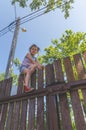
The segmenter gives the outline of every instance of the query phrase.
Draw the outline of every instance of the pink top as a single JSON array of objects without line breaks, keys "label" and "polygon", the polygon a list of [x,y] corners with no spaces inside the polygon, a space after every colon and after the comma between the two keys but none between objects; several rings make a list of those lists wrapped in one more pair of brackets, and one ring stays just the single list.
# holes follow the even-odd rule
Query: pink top
[{"label": "pink top", "polygon": [[[29,67],[31,63],[31,61],[25,56],[23,61],[22,62],[21,66],[24,66]],[[36,57],[32,57],[34,61],[36,61]]]}]

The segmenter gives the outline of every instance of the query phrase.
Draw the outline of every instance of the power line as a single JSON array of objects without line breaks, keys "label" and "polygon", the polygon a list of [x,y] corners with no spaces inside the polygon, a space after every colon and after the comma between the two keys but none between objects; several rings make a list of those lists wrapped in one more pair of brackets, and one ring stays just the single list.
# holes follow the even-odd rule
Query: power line
[{"label": "power line", "polygon": [[1,30],[0,31],[0,37],[9,32],[14,25],[15,28],[16,22],[17,21],[14,21],[6,27]]},{"label": "power line", "polygon": [[[50,5],[48,5],[32,13],[30,13],[29,15],[27,15],[21,18],[20,18],[20,25],[23,24],[27,22],[30,21],[38,17],[44,15],[45,13],[47,13],[53,10],[52,9],[48,10],[48,11],[46,10],[48,8],[48,6],[50,6]],[[2,30],[0,30],[0,37],[4,35],[10,31],[15,28],[15,25],[16,25],[16,20],[9,24],[7,27],[3,28]],[[59,6],[57,6],[54,8],[54,11],[56,8],[59,8],[61,6],[65,5],[67,2]],[[54,2],[54,6],[57,2]],[[16,13],[16,12],[15,12]],[[16,15],[16,14],[15,14]],[[16,16],[15,16],[16,17]]]}]

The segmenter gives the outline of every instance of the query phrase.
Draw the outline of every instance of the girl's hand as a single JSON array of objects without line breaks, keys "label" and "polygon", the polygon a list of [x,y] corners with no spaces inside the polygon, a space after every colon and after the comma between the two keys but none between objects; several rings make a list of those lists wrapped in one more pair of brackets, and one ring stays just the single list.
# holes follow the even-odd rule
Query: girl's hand
[{"label": "girl's hand", "polygon": [[42,69],[40,70],[44,69],[44,66],[43,65],[38,65],[38,69]]}]

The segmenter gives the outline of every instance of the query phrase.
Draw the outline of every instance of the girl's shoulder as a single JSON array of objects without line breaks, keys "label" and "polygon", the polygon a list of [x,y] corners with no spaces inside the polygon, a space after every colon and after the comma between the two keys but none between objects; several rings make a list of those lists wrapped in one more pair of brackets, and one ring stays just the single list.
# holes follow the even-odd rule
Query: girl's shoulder
[{"label": "girl's shoulder", "polygon": [[26,55],[31,55],[30,52],[27,52]]},{"label": "girl's shoulder", "polygon": [[26,53],[26,58],[27,56],[31,56],[31,55],[28,51],[28,53]]}]

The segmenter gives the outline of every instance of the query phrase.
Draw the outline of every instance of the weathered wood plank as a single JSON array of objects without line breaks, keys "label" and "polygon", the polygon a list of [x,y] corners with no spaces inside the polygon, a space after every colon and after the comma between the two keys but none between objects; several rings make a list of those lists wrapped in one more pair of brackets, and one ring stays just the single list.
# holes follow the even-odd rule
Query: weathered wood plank
[{"label": "weathered wood plank", "polygon": [[[26,120],[27,116],[27,111],[28,99],[25,99],[21,101],[21,106],[20,110],[21,108],[21,113],[19,125],[19,130],[26,130],[26,122],[27,118]],[[23,82],[19,82],[19,86],[21,87],[18,87],[18,92],[16,93],[20,93],[18,94],[23,93],[24,93],[24,89],[23,85],[24,79],[24,75],[21,75],[20,79],[18,80]]]},{"label": "weathered wood plank", "polygon": [[[72,126],[71,122],[70,113],[69,109],[67,96],[65,92],[64,94],[59,94],[59,99],[60,109],[59,114],[61,111],[61,114],[62,122],[61,122],[63,130],[72,130]],[[55,64],[56,75],[57,81],[63,82],[64,81],[64,77],[62,69],[61,61],[59,60],[57,61],[55,61],[54,66]],[[64,87],[66,87],[65,85]],[[60,127],[61,129],[61,126]]]},{"label": "weathered wood plank", "polygon": [[86,79],[86,75],[85,68],[83,64],[83,62],[80,54],[76,54],[75,56],[74,54],[74,60],[76,68],[78,74],[78,78],[79,80],[82,79]]},{"label": "weathered wood plank", "polygon": [[[30,100],[29,98],[29,106],[28,119],[28,130],[34,130],[35,128],[35,124],[34,126],[35,120],[35,98],[31,98]],[[32,74],[31,79],[31,86],[36,89],[36,71]]]},{"label": "weathered wood plank", "polygon": [[[3,86],[4,88],[3,83],[3,81],[0,81],[0,99],[2,99],[4,95],[3,90]],[[2,104],[0,104],[0,120],[1,122],[2,110]]]},{"label": "weathered wood plank", "polygon": [[[0,130],[4,130],[4,127],[6,119],[8,106],[8,102],[7,104],[3,104],[1,112],[1,116],[0,125]],[[11,92],[12,82],[12,78],[11,78],[4,80],[4,84],[3,88],[4,90],[3,89],[4,93],[4,96],[9,96]],[[7,91],[4,91],[5,90]]]},{"label": "weathered wood plank", "polygon": [[[44,98],[42,97],[38,97],[37,100],[37,130],[44,130]],[[38,70],[38,89],[43,88],[43,79],[44,75],[43,74],[43,70]]]},{"label": "weathered wood plank", "polygon": [[59,60],[54,61],[55,70],[56,76],[56,80],[59,84],[59,82],[63,82],[64,80],[64,75],[62,70],[62,66],[60,58]]},{"label": "weathered wood plank", "polygon": [[20,109],[21,103],[22,102],[19,101],[15,102],[14,106],[13,119],[12,126],[12,130],[18,130],[19,125],[20,113]]},{"label": "weathered wood plank", "polygon": [[[86,79],[86,74],[85,69],[83,64],[82,59],[80,55],[81,54],[78,54],[74,56],[74,60],[75,62],[76,68],[78,75],[78,80]],[[86,110],[86,104],[85,106],[86,102],[86,89],[82,89],[83,86],[81,84],[81,88],[84,99],[83,104],[84,102],[84,107]],[[85,63],[86,61],[85,57],[86,59],[86,51],[85,53],[84,51],[83,56],[85,60]],[[85,86],[86,88],[86,85]],[[85,112],[85,114],[86,114],[86,113]]]},{"label": "weathered wood plank", "polygon": [[6,86],[3,86],[3,82],[5,81],[0,81],[0,99],[2,99],[4,95],[3,89],[4,91],[4,89],[2,88]]},{"label": "weathered wood plank", "polygon": [[[59,125],[57,117],[57,113],[56,106],[55,96],[52,96],[50,95],[46,97],[46,101],[47,105],[46,103],[47,118],[47,125],[48,123],[47,129],[50,130],[59,130]],[[53,64],[50,64],[46,66],[45,69],[46,79],[46,83],[47,85],[51,84],[55,82],[55,77]]]},{"label": "weathered wood plank", "polygon": [[49,85],[55,83],[55,78],[54,71],[53,64],[48,64],[50,65],[46,65],[45,69],[46,75],[45,80],[46,78],[46,85]]},{"label": "weathered wood plank", "polygon": [[85,50],[82,54],[85,62],[86,64],[86,52]]},{"label": "weathered wood plank", "polygon": [[[79,130],[81,130],[82,128],[82,130],[86,129],[84,119],[82,110],[81,105],[81,104],[78,92],[77,90],[73,91],[70,92],[72,104],[74,115],[76,125],[76,129]],[[76,80],[74,78],[74,76],[71,62],[69,58],[65,58],[64,61],[65,68],[68,82]]]},{"label": "weathered wood plank", "polygon": [[20,126],[19,130],[26,130],[26,126],[27,114],[27,105],[28,101],[26,100],[24,100],[22,101],[21,112],[20,125]]},{"label": "weathered wood plank", "polygon": [[[82,90],[84,98],[85,103],[86,105],[86,90]],[[84,51],[82,55],[84,59],[84,60],[86,64],[86,51]],[[86,69],[85,72],[86,73]],[[81,77],[80,76],[80,78],[81,78]],[[85,107],[85,109],[86,109],[86,108]],[[86,75],[86,74],[85,74],[85,75]]]},{"label": "weathered wood plank", "polygon": [[[86,103],[86,89],[84,90],[82,90],[84,99],[85,105]],[[84,60],[86,64],[86,51],[84,51],[83,54]],[[86,69],[85,72],[86,74]],[[80,78],[81,78],[81,77],[80,76]],[[85,107],[85,109],[86,109],[86,108]]]},{"label": "weathered wood plank", "polygon": [[9,106],[8,115],[6,125],[6,130],[11,130],[12,122],[13,116],[14,104],[15,103],[13,103],[9,104]]},{"label": "weathered wood plank", "polygon": [[18,83],[17,94],[18,96],[18,94],[22,94],[24,91],[23,83],[24,81],[24,75],[20,74],[22,75],[19,75]]},{"label": "weathered wood plank", "polygon": [[[21,101],[18,101],[14,102],[14,108],[13,117],[12,126],[12,130],[18,130],[20,124],[19,123],[20,116],[21,106]],[[18,81],[17,95],[23,94],[22,93],[23,89],[23,75],[20,75]]]}]

